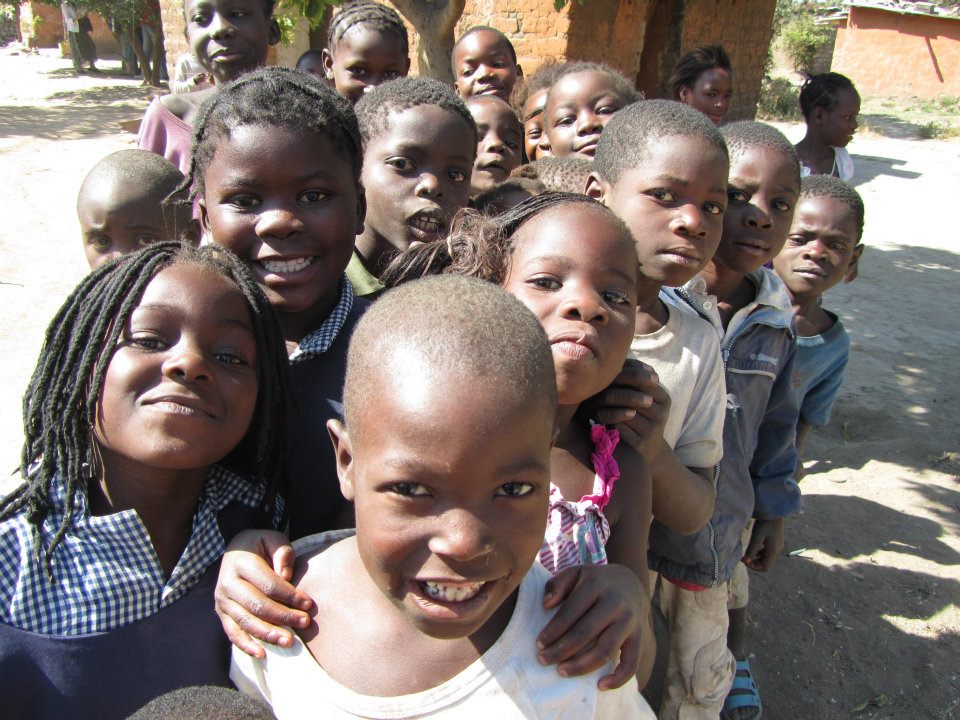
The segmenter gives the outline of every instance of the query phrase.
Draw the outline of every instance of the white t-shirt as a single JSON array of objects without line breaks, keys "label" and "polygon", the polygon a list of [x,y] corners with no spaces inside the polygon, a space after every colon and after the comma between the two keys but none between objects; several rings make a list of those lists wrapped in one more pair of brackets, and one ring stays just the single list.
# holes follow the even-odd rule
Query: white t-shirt
[{"label": "white t-shirt", "polygon": [[[833,147],[834,155],[834,162],[832,170],[830,174],[837,177],[843,181],[850,182],[855,174],[855,170],[852,157],[847,149],[843,147]],[[801,177],[806,177],[812,174],[811,169],[801,162]]]},{"label": "white t-shirt", "polygon": [[399,697],[376,697],[357,694],[331,678],[315,660],[297,636],[291,649],[264,644],[266,659],[256,660],[234,647],[229,677],[244,694],[268,702],[278,720],[289,718],[319,718],[337,720],[364,718],[391,719],[437,718],[446,720],[478,718],[494,720],[586,720],[596,718],[626,720],[636,719],[655,720],[655,715],[639,693],[635,678],[618,690],[600,691],[595,687],[599,678],[611,671],[612,665],[580,678],[563,678],[557,675],[555,666],[542,666],[536,659],[535,639],[554,612],[543,610],[543,590],[550,575],[536,562],[521,583],[514,612],[503,634],[483,656],[454,677],[433,689]]},{"label": "white t-shirt", "polygon": [[717,332],[706,321],[668,290],[663,290],[660,295],[669,313],[668,321],[659,331],[645,335],[635,335],[631,344],[631,356],[650,365],[657,372],[660,382],[671,398],[671,408],[664,431],[664,439],[684,466],[709,468],[717,464],[722,457],[722,439],[726,395],[724,375]]}]

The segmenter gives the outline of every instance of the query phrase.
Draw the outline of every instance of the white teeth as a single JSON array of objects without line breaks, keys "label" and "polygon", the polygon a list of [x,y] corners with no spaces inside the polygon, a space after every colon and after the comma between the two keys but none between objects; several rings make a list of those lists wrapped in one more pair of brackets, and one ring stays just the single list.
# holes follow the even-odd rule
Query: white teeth
[{"label": "white teeth", "polygon": [[416,218],[411,221],[411,224],[421,230],[428,233],[434,233],[438,231],[439,227],[439,222],[431,219],[420,217],[422,218]]},{"label": "white teeth", "polygon": [[471,599],[477,595],[485,583],[484,582],[449,585],[429,581],[425,581],[421,583],[426,595],[434,599],[450,602],[463,602]]},{"label": "white teeth", "polygon": [[269,273],[283,274],[296,272],[305,268],[312,264],[316,258],[310,257],[298,258],[290,260],[264,260],[259,262]]}]

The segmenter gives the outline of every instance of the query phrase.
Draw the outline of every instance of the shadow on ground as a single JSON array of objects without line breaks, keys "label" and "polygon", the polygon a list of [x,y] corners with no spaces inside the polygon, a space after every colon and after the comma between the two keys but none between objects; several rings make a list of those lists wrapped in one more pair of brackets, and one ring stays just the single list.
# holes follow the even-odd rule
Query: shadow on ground
[{"label": "shadow on ground", "polygon": [[[48,139],[74,139],[95,137],[117,133],[121,130],[119,122],[140,118],[152,94],[151,88],[145,87],[138,82],[132,81],[128,84],[99,87],[86,87],[57,92],[47,97],[49,104],[39,105],[0,105],[0,138],[17,137],[34,137]],[[49,74],[63,73],[72,74],[72,71],[56,70]]]},{"label": "shadow on ground", "polygon": [[[884,565],[882,559],[867,557],[879,551],[916,555],[941,565],[958,566],[960,555],[941,540],[945,528],[938,522],[903,513],[866,499],[831,495],[806,495],[804,515],[790,522],[787,549],[808,548],[851,563],[827,566],[802,556],[782,558],[769,576],[751,575],[750,631],[755,670],[765,702],[764,718],[960,718],[960,628],[945,631],[937,638],[918,637],[897,627],[889,618],[921,622],[951,609],[960,595],[960,581]],[[928,494],[919,483],[914,489],[925,495],[938,514],[955,516],[960,492],[938,488]],[[782,626],[783,618],[792,618],[793,626]],[[844,518],[839,536],[836,518]]]},{"label": "shadow on ground", "polygon": [[[960,390],[955,378],[945,377],[943,359],[957,355],[956,308],[960,302],[960,256],[954,252],[918,247],[871,248],[868,231],[860,275],[853,285],[836,287],[826,295],[822,304],[840,315],[852,342],[851,360],[830,423],[812,435],[808,457],[818,459],[808,473],[846,468],[861,469],[870,461],[888,462],[920,470],[926,469],[945,452],[960,450],[947,444],[957,442],[955,427]],[[891,297],[909,284],[921,292],[915,304],[891,302]],[[869,388],[879,378],[893,393],[883,398]]]},{"label": "shadow on ground", "polygon": [[921,173],[901,169],[897,167],[907,164],[906,160],[900,159],[854,154],[855,175],[851,183],[855,186],[865,185],[876,177],[883,175],[907,179],[916,179],[922,177]]},{"label": "shadow on ground", "polygon": [[874,133],[886,137],[900,139],[917,139],[921,128],[918,124],[906,121],[893,115],[881,113],[861,113],[858,117],[859,124]]}]

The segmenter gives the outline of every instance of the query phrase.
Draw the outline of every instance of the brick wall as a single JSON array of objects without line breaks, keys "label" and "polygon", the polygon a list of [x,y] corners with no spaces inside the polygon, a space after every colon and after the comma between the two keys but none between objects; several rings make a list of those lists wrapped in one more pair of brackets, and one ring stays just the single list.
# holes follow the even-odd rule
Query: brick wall
[{"label": "brick wall", "polygon": [[960,96],[960,18],[900,13],[864,7],[851,7],[847,27],[839,29],[833,59],[833,70],[850,77],[862,95],[934,98],[942,94]]},{"label": "brick wall", "polygon": [[[573,0],[561,11],[554,10],[553,0],[467,0],[465,10],[457,25],[456,35],[475,25],[490,25],[504,32],[515,46],[519,61],[527,74],[532,73],[545,58],[596,60],[606,62],[636,81],[638,87],[650,97],[665,97],[665,83],[677,58],[684,52],[700,44],[721,42],[730,54],[736,77],[735,95],[730,115],[731,119],[753,118],[772,31],[772,21],[776,0],[586,0],[582,6]],[[181,0],[160,0],[169,64],[181,53],[190,51],[183,36],[183,18]],[[408,23],[411,40],[412,74],[417,72],[417,47],[420,39]],[[271,55],[272,60],[290,64],[297,54],[282,50]]]}]

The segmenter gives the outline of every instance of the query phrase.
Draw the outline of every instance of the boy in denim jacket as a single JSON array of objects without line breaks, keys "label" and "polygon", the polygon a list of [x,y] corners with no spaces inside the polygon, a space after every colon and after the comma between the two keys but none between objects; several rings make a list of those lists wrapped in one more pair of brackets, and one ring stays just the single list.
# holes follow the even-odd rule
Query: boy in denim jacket
[{"label": "boy in denim jacket", "polygon": [[730,153],[729,202],[725,213],[723,235],[715,256],[696,279],[674,292],[714,325],[720,339],[727,389],[723,455],[715,482],[716,506],[708,526],[696,534],[683,536],[656,525],[651,532],[651,566],[671,582],[663,584],[660,601],[671,628],[671,655],[660,718],[716,718],[722,711],[725,718],[744,720],[760,713],[759,697],[742,648],[742,623],[728,650],[728,600],[735,636],[747,602],[745,567],[767,572],[783,548],[783,519],[800,511],[800,491],[793,477],[796,460],[794,441],[798,410],[792,384],[796,347],[791,299],[781,280],[763,265],[778,254],[787,236],[799,194],[799,164],[795,150],[780,132],[761,123],[744,122],[721,128]]}]

